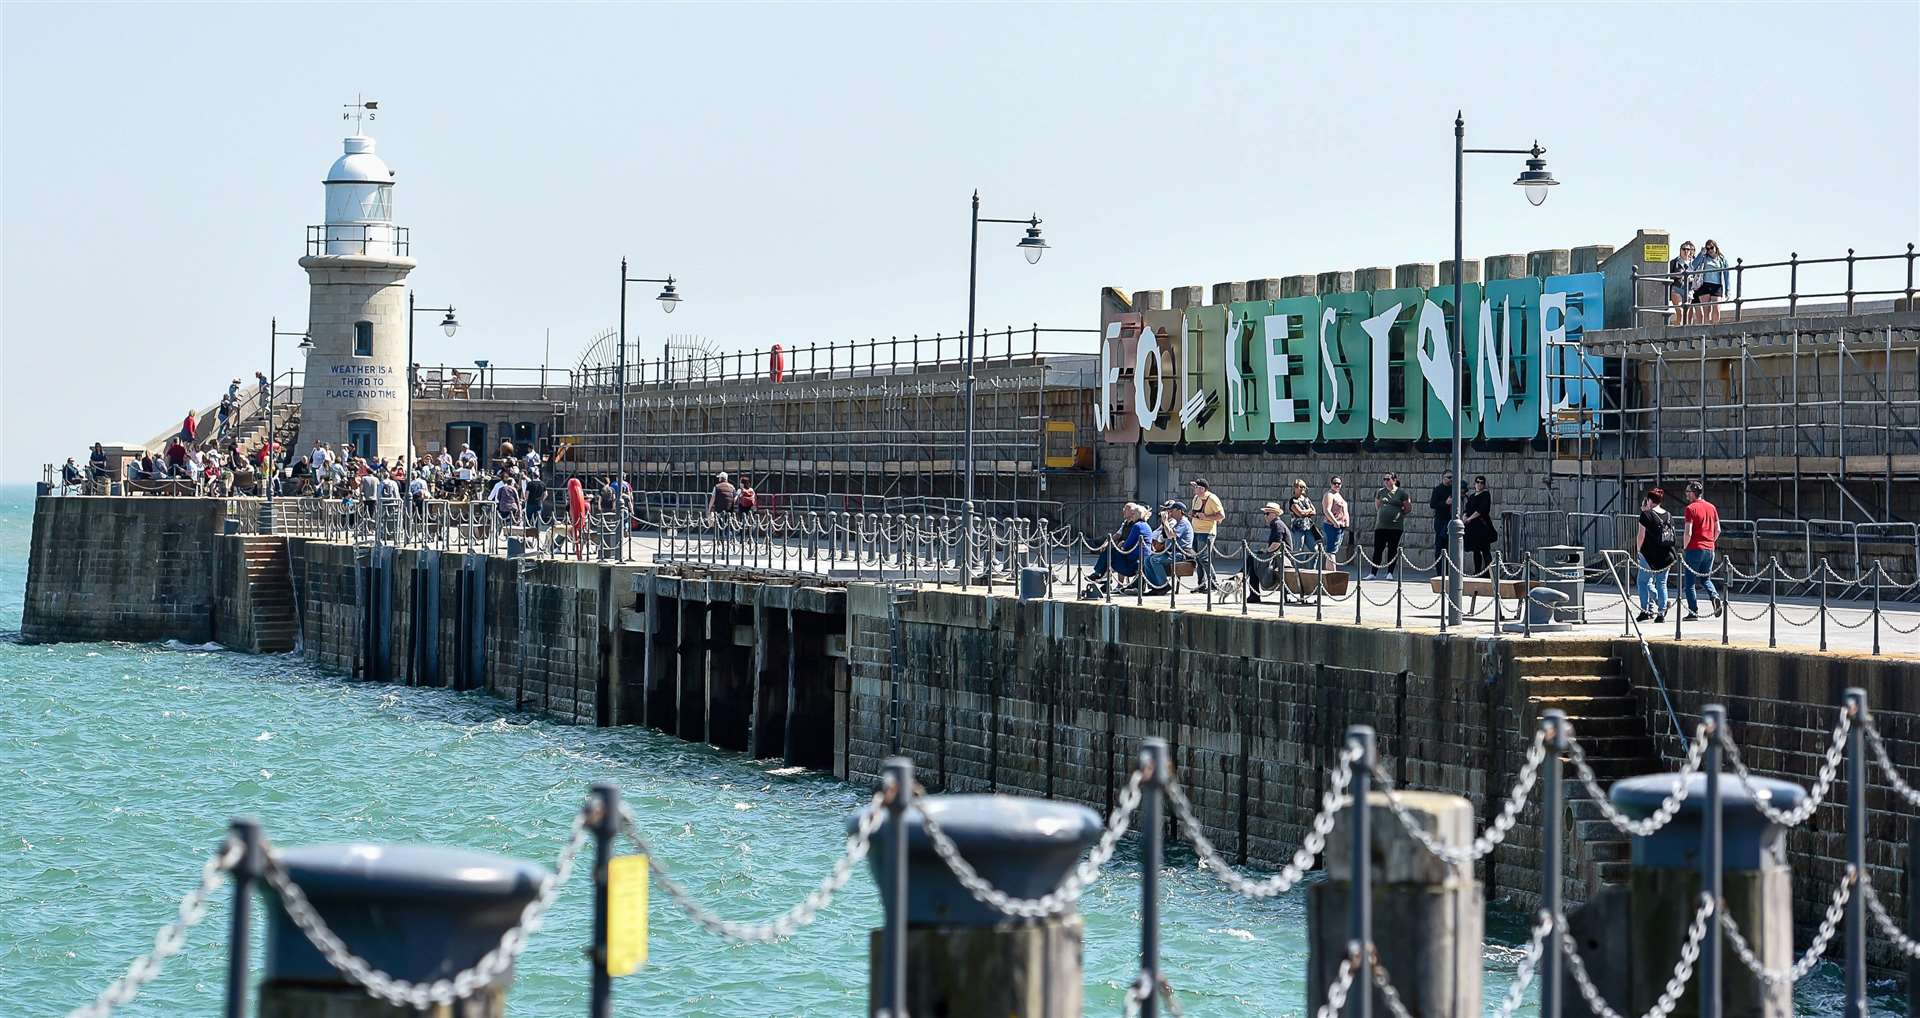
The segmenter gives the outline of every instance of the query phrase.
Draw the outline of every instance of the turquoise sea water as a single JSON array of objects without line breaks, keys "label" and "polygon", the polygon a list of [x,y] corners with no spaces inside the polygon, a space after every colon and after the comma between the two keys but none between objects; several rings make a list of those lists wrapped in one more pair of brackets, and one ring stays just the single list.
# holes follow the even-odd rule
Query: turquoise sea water
[{"label": "turquoise sea water", "polygon": [[[551,864],[571,815],[593,780],[617,781],[668,864],[697,897],[731,918],[762,920],[784,910],[825,874],[842,846],[844,823],[866,793],[817,774],[772,774],[778,763],[758,762],[633,728],[595,730],[536,721],[487,696],[362,683],[327,674],[295,658],[146,644],[20,645],[18,635],[31,516],[31,489],[0,488],[0,897],[0,1016],[59,1015],[90,998],[151,944],[235,813],[255,813],[279,844],[351,839],[432,842],[497,852]],[[759,1016],[859,1015],[865,1000],[865,930],[879,923],[878,898],[864,869],[816,924],[785,943],[731,946],[702,933],[655,894],[650,967],[616,983],[617,1013],[634,1015]],[[1163,918],[1166,970],[1191,1015],[1304,1015],[1304,898],[1297,892],[1266,904],[1240,901],[1200,871],[1189,851],[1170,847]],[[520,1018],[584,1014],[590,895],[584,867],[565,890],[522,961],[509,1011]],[[1112,870],[1082,899],[1087,921],[1087,1013],[1118,1014],[1121,989],[1136,970],[1139,859],[1129,836]],[[172,1016],[217,1014],[223,988],[227,901],[223,891],[183,952],[123,1015]],[[1488,1001],[1503,993],[1517,956],[1518,918],[1490,916]],[[1831,973],[1802,993],[1801,1013],[1839,1013]]]}]

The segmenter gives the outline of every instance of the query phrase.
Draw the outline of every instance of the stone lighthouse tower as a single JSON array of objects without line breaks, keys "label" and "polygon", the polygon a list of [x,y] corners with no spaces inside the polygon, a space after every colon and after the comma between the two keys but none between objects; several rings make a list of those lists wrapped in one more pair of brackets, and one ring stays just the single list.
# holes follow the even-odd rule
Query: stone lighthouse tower
[{"label": "stone lighthouse tower", "polygon": [[344,139],[344,151],[325,177],[325,223],[307,228],[307,253],[299,261],[310,277],[309,335],[314,346],[307,356],[301,411],[300,442],[322,441],[337,449],[341,442],[350,442],[361,456],[390,458],[403,454],[410,403],[407,367],[406,279],[413,267],[407,230],[393,225],[393,172],[375,152],[375,139],[358,133]]}]

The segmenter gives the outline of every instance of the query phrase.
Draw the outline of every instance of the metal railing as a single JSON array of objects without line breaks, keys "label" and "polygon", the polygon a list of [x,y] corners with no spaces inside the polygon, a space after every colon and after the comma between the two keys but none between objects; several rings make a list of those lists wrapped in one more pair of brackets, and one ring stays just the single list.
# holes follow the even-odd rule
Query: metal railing
[{"label": "metal railing", "polygon": [[[1860,256],[1850,247],[1845,256],[1801,259],[1795,251],[1784,261],[1746,263],[1742,258],[1733,259],[1723,271],[1730,281],[1719,302],[1722,307],[1731,306],[1731,322],[1744,321],[1751,307],[1769,310],[1772,316],[1799,314],[1801,302],[1840,299],[1845,314],[1853,315],[1860,298],[1902,296],[1911,302],[1916,294],[1916,247],[1910,242],[1903,253]],[[1636,264],[1632,272],[1633,292],[1639,299],[1643,282],[1665,293],[1669,284],[1698,285],[1703,273],[1687,271],[1642,273]],[[1877,266],[1881,263],[1897,263],[1904,271],[1903,286],[1863,286],[1857,274],[1860,265]],[[1813,288],[1803,288],[1802,269],[1844,266],[1844,276],[1835,284],[1813,284]],[[1672,316],[1676,311],[1700,305],[1642,304],[1636,299],[1634,311]],[[1768,279],[1784,274],[1784,290],[1770,291],[1764,288],[1782,284],[1759,281],[1751,295],[1745,285],[1749,271]]]},{"label": "metal railing", "polygon": [[[729,352],[699,353],[681,357],[627,358],[626,377],[628,390],[685,388],[726,383],[768,383],[774,381],[776,363],[780,381],[800,382],[956,371],[964,366],[966,335],[948,334],[896,336],[783,347],[777,355],[771,348]],[[1041,327],[1036,323],[1028,327],[975,332],[974,353],[976,367],[1042,366],[1048,358],[1097,355],[1097,345],[1091,340],[1062,349],[1042,349],[1043,337],[1097,337],[1099,329]],[[607,336],[584,352],[576,376],[580,392],[613,391],[618,389],[617,338]]]},{"label": "metal railing", "polygon": [[310,225],[306,227],[306,248],[308,256],[319,256],[349,254],[405,257],[410,255],[410,228],[383,223],[364,224],[336,224]]},{"label": "metal railing", "polygon": [[[1136,826],[1141,844],[1140,962],[1122,1001],[1126,1016],[1182,1013],[1159,951],[1162,862],[1169,831],[1183,833],[1209,875],[1243,900],[1264,900],[1294,889],[1313,866],[1345,869],[1349,904],[1344,951],[1324,1001],[1307,1001],[1318,1018],[1335,1018],[1359,981],[1353,1016],[1367,1018],[1376,988],[1396,1018],[1409,1016],[1373,938],[1372,872],[1369,803],[1376,788],[1408,838],[1448,868],[1470,868],[1495,853],[1539,791],[1539,900],[1515,979],[1493,1015],[1512,1018],[1537,975],[1542,1018],[1560,1018],[1562,965],[1592,1014],[1619,1015],[1592,977],[1579,939],[1572,936],[1563,898],[1571,783],[1582,786],[1600,819],[1626,835],[1648,838],[1672,823],[1689,796],[1702,797],[1702,845],[1697,864],[1702,886],[1671,972],[1646,1018],[1666,1018],[1691,986],[1702,1018],[1721,1015],[1728,970],[1721,965],[1722,940],[1754,981],[1773,992],[1807,978],[1837,940],[1842,946],[1847,1014],[1868,1014],[1867,952],[1869,921],[1901,955],[1920,959],[1920,945],[1879,900],[1867,855],[1869,778],[1877,773],[1889,799],[1920,809],[1920,795],[1895,766],[1861,689],[1848,689],[1807,799],[1790,810],[1775,809],[1743,760],[1725,707],[1709,704],[1684,738],[1684,759],[1664,797],[1645,817],[1631,817],[1614,805],[1592,767],[1574,721],[1555,708],[1539,718],[1523,765],[1486,828],[1463,842],[1432,832],[1412,814],[1382,763],[1380,740],[1368,725],[1350,725],[1320,788],[1319,805],[1289,863],[1271,877],[1248,877],[1212,844],[1163,739],[1142,739],[1137,761],[1090,851],[1051,891],[1034,899],[1010,896],[981,875],[919,801],[924,795],[908,757],[887,758],[878,787],[851,822],[844,849],[810,893],[770,922],[728,920],[693,898],[640,828],[640,818],[611,783],[596,784],[573,816],[553,866],[511,928],[469,968],[431,982],[409,983],[379,970],[328,926],[256,820],[237,818],[151,951],[71,1018],[103,1018],[135,996],[185,944],[185,931],[200,921],[221,881],[232,878],[235,909],[228,942],[227,1015],[246,1015],[252,893],[270,887],[295,927],[342,977],[378,1000],[414,1010],[449,1004],[492,986],[510,970],[573,872],[578,853],[592,840],[595,917],[588,955],[591,1015],[611,1014],[613,990],[608,951],[609,872],[623,836],[674,905],[704,932],[739,945],[779,943],[812,923],[835,900],[884,827],[890,846],[875,875],[894,891],[884,906],[873,995],[888,1015],[906,1018],[909,892],[908,813],[914,810],[937,858],[971,899],[1012,923],[1071,914],[1088,887],[1103,877],[1122,838]],[[1845,763],[1846,863],[1807,951],[1785,968],[1771,968],[1756,954],[1723,896],[1725,782],[1738,781],[1767,820],[1790,830],[1809,823]],[[1343,812],[1351,828],[1346,859],[1324,857],[1329,837]]]}]

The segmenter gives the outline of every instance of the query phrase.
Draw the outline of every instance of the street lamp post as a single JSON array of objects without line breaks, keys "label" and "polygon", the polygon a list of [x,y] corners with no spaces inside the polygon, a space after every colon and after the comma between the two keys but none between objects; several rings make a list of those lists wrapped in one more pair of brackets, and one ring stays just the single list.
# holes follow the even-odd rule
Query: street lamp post
[{"label": "street lamp post", "polygon": [[956,565],[961,573],[960,581],[963,588],[970,586],[975,507],[975,466],[974,443],[975,421],[975,337],[979,224],[984,223],[1005,223],[1027,227],[1026,235],[1016,245],[1030,265],[1037,263],[1049,246],[1041,237],[1040,218],[1035,215],[1025,219],[981,218],[978,190],[972,194],[967,335],[964,354],[964,445],[963,538],[960,552],[956,556]]},{"label": "street lamp post", "polygon": [[277,329],[277,316],[270,320],[269,355],[269,368],[266,391],[266,456],[263,464],[266,468],[266,475],[263,481],[266,489],[263,531],[271,533],[274,527],[271,506],[274,500],[274,490],[278,472],[278,466],[274,452],[275,430],[274,411],[278,387],[277,372],[277,340],[282,337],[300,336],[301,341],[298,345],[301,350],[310,351],[313,345],[306,331],[284,332]]},{"label": "street lamp post", "polygon": [[407,402],[405,452],[409,466],[409,482],[417,466],[412,430],[413,421],[412,400],[417,388],[417,367],[415,361],[414,320],[416,314],[421,312],[436,313],[444,312],[445,316],[441,324],[445,335],[450,338],[454,336],[459,326],[453,307],[416,307],[414,293],[409,289],[408,299]]},{"label": "street lamp post", "polygon": [[[617,456],[617,482],[615,505],[618,512],[621,499],[632,489],[627,481],[626,460],[627,417],[626,408],[627,374],[626,369],[626,324],[627,286],[632,283],[660,283],[664,286],[656,298],[665,313],[672,313],[682,298],[677,291],[675,277],[654,278],[628,277],[628,261],[623,257],[620,263],[620,287],[617,368],[617,412],[619,419],[619,432]],[[631,520],[622,519],[620,540],[617,545],[617,560],[623,562],[627,559],[627,546],[631,531]]]},{"label": "street lamp post", "polygon": [[1453,282],[1454,298],[1452,360],[1454,397],[1451,454],[1453,478],[1452,515],[1449,527],[1446,616],[1450,623],[1457,626],[1462,620],[1464,529],[1462,513],[1465,476],[1463,464],[1466,393],[1465,333],[1463,295],[1463,232],[1464,154],[1527,155],[1526,168],[1513,183],[1523,189],[1529,203],[1537,207],[1545,202],[1550,188],[1559,184],[1546,169],[1544,150],[1536,141],[1530,149],[1472,149],[1464,147],[1464,112],[1457,112],[1455,126],[1456,153]]}]

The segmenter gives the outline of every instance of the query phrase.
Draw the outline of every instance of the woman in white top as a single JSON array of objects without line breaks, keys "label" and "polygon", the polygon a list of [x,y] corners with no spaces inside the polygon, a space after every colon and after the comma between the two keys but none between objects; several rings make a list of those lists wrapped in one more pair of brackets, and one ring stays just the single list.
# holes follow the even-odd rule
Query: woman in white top
[{"label": "woman in white top", "polygon": [[1321,524],[1323,549],[1329,565],[1335,563],[1350,527],[1349,505],[1341,492],[1343,481],[1337,476],[1330,479],[1327,490],[1323,497],[1321,509]]}]

